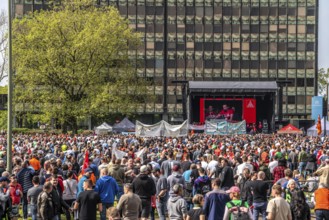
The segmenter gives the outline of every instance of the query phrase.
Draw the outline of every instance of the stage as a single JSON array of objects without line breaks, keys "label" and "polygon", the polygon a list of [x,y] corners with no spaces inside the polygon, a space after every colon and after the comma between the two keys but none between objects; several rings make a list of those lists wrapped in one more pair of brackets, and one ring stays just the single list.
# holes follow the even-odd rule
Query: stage
[{"label": "stage", "polygon": [[237,122],[246,121],[246,126],[258,126],[260,124],[264,128],[266,124],[266,134],[270,131],[274,130],[275,123],[274,120],[275,114],[274,107],[275,109],[276,93],[278,88],[276,81],[190,81],[188,85],[188,119],[190,124],[205,124],[206,121],[213,120],[225,120],[231,122]]}]

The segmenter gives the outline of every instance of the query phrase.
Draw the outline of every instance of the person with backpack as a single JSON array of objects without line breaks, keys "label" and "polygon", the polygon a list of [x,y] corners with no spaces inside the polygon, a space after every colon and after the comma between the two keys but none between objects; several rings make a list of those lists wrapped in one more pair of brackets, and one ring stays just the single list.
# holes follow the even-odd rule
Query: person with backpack
[{"label": "person with backpack", "polygon": [[210,178],[206,175],[205,169],[201,167],[201,168],[198,169],[199,173],[200,176],[194,181],[194,195],[196,194],[200,194],[204,195],[208,192],[211,191],[211,182]]},{"label": "person with backpack", "polygon": [[225,211],[224,215],[223,220],[250,220],[252,219],[252,215],[251,211],[247,202],[241,200],[240,197],[240,191],[239,187],[235,186],[233,186],[226,192],[230,194],[229,195],[231,199],[231,201],[227,202],[225,207]]},{"label": "person with backpack", "polygon": [[194,205],[192,209],[188,211],[186,220],[204,220],[206,219],[203,211],[202,208],[204,202],[204,198],[201,194],[197,194],[193,197],[192,201]]}]

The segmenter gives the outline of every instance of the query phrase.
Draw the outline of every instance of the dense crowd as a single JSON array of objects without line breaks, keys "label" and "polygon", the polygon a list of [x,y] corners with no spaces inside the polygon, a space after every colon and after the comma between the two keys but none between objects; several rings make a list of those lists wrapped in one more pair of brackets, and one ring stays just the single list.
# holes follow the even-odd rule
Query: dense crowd
[{"label": "dense crowd", "polygon": [[329,138],[288,135],[257,135],[217,136],[201,134],[194,134],[188,137],[170,138],[161,137],[147,138],[138,138],[133,135],[79,136],[39,134],[41,135],[15,135],[12,148],[13,156],[12,160],[13,168],[12,174],[6,171],[6,136],[0,136],[0,213],[1,219],[28,219],[56,220],[63,219],[96,220],[99,212],[100,220],[117,219],[133,220],[137,219],[210,220],[243,220],[247,219],[292,220],[307,220],[311,218],[311,210],[315,211],[316,220],[329,219]]}]

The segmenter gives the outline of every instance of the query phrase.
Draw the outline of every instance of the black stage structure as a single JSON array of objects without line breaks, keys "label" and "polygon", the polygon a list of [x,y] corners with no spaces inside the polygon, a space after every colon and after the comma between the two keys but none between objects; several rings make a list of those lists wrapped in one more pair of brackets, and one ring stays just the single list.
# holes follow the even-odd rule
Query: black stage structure
[{"label": "black stage structure", "polygon": [[256,100],[256,122],[268,123],[268,129],[275,131],[275,111],[274,111],[276,99],[276,95],[278,91],[278,85],[276,81],[189,81],[188,83],[187,100],[188,110],[187,114],[189,123],[194,124],[200,123],[200,108],[204,108],[200,105],[200,101],[216,99],[225,100],[230,100],[232,103],[235,100],[252,99]]}]

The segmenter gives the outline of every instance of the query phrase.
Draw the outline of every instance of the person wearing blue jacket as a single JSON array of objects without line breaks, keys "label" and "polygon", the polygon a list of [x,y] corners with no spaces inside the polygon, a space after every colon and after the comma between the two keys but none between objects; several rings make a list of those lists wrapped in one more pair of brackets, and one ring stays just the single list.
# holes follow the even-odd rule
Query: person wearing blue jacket
[{"label": "person wearing blue jacket", "polygon": [[102,210],[100,217],[101,217],[101,220],[106,220],[106,210],[111,207],[113,206],[115,197],[119,191],[119,187],[115,179],[108,175],[108,169],[106,168],[102,168],[100,173],[101,177],[97,180],[95,188],[95,191],[100,195],[103,209]]},{"label": "person wearing blue jacket", "polygon": [[84,191],[83,184],[85,180],[89,179],[91,175],[93,172],[93,170],[92,169],[88,167],[88,169],[87,167],[84,171],[84,174],[80,179],[78,183],[78,187],[77,196],[78,197],[80,193]]}]

